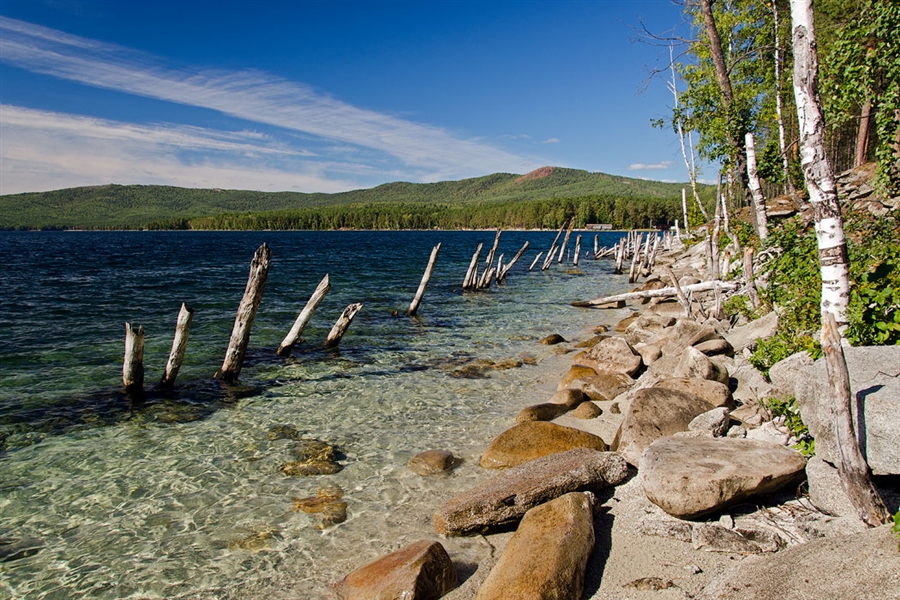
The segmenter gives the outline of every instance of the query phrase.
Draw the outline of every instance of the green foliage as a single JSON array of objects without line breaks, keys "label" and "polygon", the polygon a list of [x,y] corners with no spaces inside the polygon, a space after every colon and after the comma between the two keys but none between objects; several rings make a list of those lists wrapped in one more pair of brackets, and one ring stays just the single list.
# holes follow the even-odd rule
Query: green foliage
[{"label": "green foliage", "polygon": [[820,91],[830,127],[834,129],[845,125],[856,126],[864,105],[869,102],[874,117],[877,144],[874,151],[879,164],[878,186],[884,194],[899,188],[900,176],[896,168],[897,157],[892,146],[898,127],[896,112],[900,107],[900,36],[896,35],[900,27],[900,4],[895,0],[825,0],[817,12],[830,27],[825,29],[822,44],[822,74]]},{"label": "green foliage", "polygon": [[810,334],[805,334],[782,330],[780,324],[778,333],[770,338],[758,340],[756,348],[749,358],[749,362],[764,374],[767,375],[771,367],[778,362],[798,352],[807,351],[814,358],[819,358],[822,354],[820,343]]},{"label": "green foliage", "polygon": [[[893,515],[893,524],[890,530],[897,535],[899,540],[900,540],[900,511],[899,511]],[[900,541],[898,542],[898,550],[900,550]]]},{"label": "green foliage", "polygon": [[853,345],[900,345],[900,223],[897,219],[888,217],[884,219],[874,219],[856,220],[848,224],[847,231],[850,240],[849,249],[850,258],[851,294],[849,309],[850,323],[846,335]]},{"label": "green foliage", "polygon": [[[556,228],[569,216],[577,216],[581,225],[588,222],[611,223],[615,226],[646,227],[656,221],[671,222],[680,212],[681,184],[662,183],[554,167],[547,176],[533,178],[501,173],[477,178],[428,184],[392,183],[369,189],[332,194],[274,193],[235,190],[189,189],[163,186],[113,185],[66,189],[49,192],[0,196],[0,228],[12,229],[65,228],[118,229],[150,227],[172,229],[195,227],[231,228],[232,222],[241,228],[253,228],[255,223],[291,220],[275,212],[292,211],[298,214],[293,221],[307,223],[302,228],[318,229],[342,227],[383,228],[440,227],[442,219],[422,215],[470,211],[478,214],[478,226],[539,227]],[[457,215],[450,219],[460,227],[469,227],[464,216]],[[712,196],[711,186],[702,186],[703,193]],[[202,224],[200,218],[215,218],[214,223]],[[324,216],[312,216],[319,209]]]},{"label": "green foliage", "polygon": [[787,427],[793,437],[798,438],[798,443],[792,446],[806,456],[811,456],[815,454],[815,441],[809,433],[808,427],[803,423],[795,397],[788,398],[781,399],[769,398],[764,403],[767,409],[776,417],[783,417],[785,427]]}]

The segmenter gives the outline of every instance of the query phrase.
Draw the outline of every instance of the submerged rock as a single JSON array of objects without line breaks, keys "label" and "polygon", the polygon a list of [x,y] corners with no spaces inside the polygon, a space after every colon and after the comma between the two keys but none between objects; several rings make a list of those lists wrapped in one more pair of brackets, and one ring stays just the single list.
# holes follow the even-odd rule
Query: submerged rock
[{"label": "submerged rock", "polygon": [[459,462],[450,451],[433,449],[421,452],[412,458],[408,463],[408,467],[417,474],[423,476],[427,476],[439,474],[446,474],[456,466]]},{"label": "submerged rock", "polygon": [[342,469],[341,465],[336,462],[336,451],[334,447],[323,441],[312,439],[300,439],[295,449],[298,460],[288,462],[281,465],[280,470],[283,474],[290,476],[305,476],[336,473]]}]

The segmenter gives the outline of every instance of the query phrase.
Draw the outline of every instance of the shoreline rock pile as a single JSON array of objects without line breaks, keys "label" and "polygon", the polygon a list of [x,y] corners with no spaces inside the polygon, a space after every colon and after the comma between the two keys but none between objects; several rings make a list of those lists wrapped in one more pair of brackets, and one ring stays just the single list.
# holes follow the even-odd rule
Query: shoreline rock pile
[{"label": "shoreline rock pile", "polygon": [[[571,369],[561,377],[557,392],[546,402],[521,409],[513,426],[486,446],[479,467],[499,470],[492,478],[445,501],[434,511],[434,532],[441,536],[486,535],[516,527],[496,561],[483,565],[456,589],[456,573],[440,541],[422,540],[354,571],[332,587],[339,598],[433,598],[474,599],[622,598],[622,588],[665,598],[769,598],[773,589],[789,590],[777,596],[843,598],[839,590],[853,589],[855,597],[900,598],[900,553],[888,527],[866,530],[843,495],[828,440],[823,365],[802,353],[773,366],[768,380],[746,360],[758,338],[774,335],[778,322],[775,312],[737,327],[714,318],[686,318],[684,305],[656,298],[619,324],[611,335],[597,335],[573,357]],[[897,510],[896,486],[900,465],[900,347],[849,349],[848,359],[862,449],[876,474],[895,477],[884,482],[889,509]],[[790,431],[764,407],[763,399],[793,397],[795,388],[803,417],[816,439],[817,455],[809,460],[794,449]],[[650,573],[638,562],[616,569],[663,538],[678,555],[695,557],[683,565],[684,577],[667,577],[673,563],[659,562]],[[659,257],[684,283],[702,279],[703,258],[696,246],[688,251]],[[422,475],[448,472],[455,464],[449,451],[431,451],[409,465]],[[703,569],[693,553],[718,553],[727,558]],[[853,561],[872,562],[863,553],[873,553],[881,563],[861,572]],[[768,573],[781,573],[792,580],[780,587]],[[658,290],[660,280],[651,278],[644,286]],[[798,494],[801,485],[808,485],[808,497]]]}]

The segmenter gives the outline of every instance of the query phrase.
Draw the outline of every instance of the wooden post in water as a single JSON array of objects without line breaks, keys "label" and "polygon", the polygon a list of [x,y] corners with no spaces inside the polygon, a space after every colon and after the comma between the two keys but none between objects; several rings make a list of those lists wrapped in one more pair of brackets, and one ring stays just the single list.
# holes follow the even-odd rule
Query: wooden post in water
[{"label": "wooden post in water", "polygon": [[581,244],[582,236],[577,234],[574,255],[574,264],[573,266],[577,267],[579,262],[579,257],[581,249]]},{"label": "wooden post in water", "polygon": [[144,342],[144,331],[142,325],[134,328],[131,323],[125,322],[126,333],[123,369],[123,382],[124,390],[129,393],[141,393],[143,390],[144,372],[143,362]]},{"label": "wooden post in water", "polygon": [[477,282],[476,289],[482,289],[490,286],[491,278],[489,274],[492,270],[495,255],[498,247],[501,234],[501,229],[498,228],[495,235],[495,239],[491,249],[488,254],[485,265],[485,270],[479,282]]},{"label": "wooden post in water", "polygon": [[193,316],[194,310],[183,302],[177,318],[176,328],[171,350],[160,386],[166,388],[172,388],[174,384],[183,361],[185,351]]},{"label": "wooden post in water", "polygon": [[439,242],[432,250],[429,260],[415,296],[407,311],[407,316],[414,316],[417,312],[418,308],[434,270],[435,265],[441,245]]},{"label": "wooden post in water", "polygon": [[599,234],[595,234],[594,241],[594,257],[595,261],[598,257],[599,251]]},{"label": "wooden post in water", "polygon": [[276,352],[277,355],[285,357],[289,356],[294,345],[298,342],[305,327],[311,319],[314,313],[325,297],[331,288],[329,276],[327,273],[320,282],[294,323],[291,329],[279,346]]},{"label": "wooden post in water", "polygon": [[252,260],[247,283],[243,297],[239,306],[225,358],[217,376],[227,382],[235,381],[240,373],[245,352],[248,344],[254,318],[259,306],[265,286],[268,271],[271,261],[271,249],[264,242],[256,251]]},{"label": "wooden post in water", "polygon": [[626,242],[626,238],[622,238],[617,245],[616,254],[614,274],[622,274],[622,267],[624,259]]},{"label": "wooden post in water", "polygon": [[561,248],[562,248],[559,255],[558,262],[560,264],[563,262],[565,250],[566,247],[571,234],[574,228],[575,220],[574,217],[569,221],[568,225]]},{"label": "wooden post in water", "polygon": [[473,255],[463,283],[463,291],[472,288],[477,278],[478,260],[484,243],[479,243],[478,247]]},{"label": "wooden post in water", "polygon": [[355,316],[361,309],[363,305],[359,303],[355,303],[346,307],[330,331],[323,346],[325,348],[331,348],[337,346],[343,336],[346,332]]},{"label": "wooden post in water", "polygon": [[566,222],[560,228],[554,240],[549,249],[541,270],[547,270],[552,262],[557,248],[557,243],[559,239],[566,227]]},{"label": "wooden post in water", "polygon": [[[519,259],[525,252],[529,245],[529,241],[526,241],[520,250],[513,257],[510,262],[503,267],[502,271],[498,272],[497,279],[498,283],[503,281],[511,268]],[[532,267],[535,265],[532,263]],[[537,260],[535,258],[535,263]],[[538,259],[540,255],[539,253]]]},{"label": "wooden post in water", "polygon": [[543,252],[539,252],[531,264],[529,268],[529,272],[533,270],[534,267],[538,262],[543,254]]}]

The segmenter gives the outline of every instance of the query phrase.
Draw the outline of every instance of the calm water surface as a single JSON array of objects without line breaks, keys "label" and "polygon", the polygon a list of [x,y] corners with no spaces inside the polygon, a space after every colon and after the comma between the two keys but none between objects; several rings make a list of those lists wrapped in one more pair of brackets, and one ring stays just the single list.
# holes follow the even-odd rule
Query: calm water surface
[{"label": "calm water surface", "polygon": [[[537,252],[547,250],[555,232],[504,232],[498,252],[510,258],[526,240],[532,244],[502,286],[480,293],[461,293],[461,282],[475,246],[492,244],[493,232],[0,232],[0,428],[0,598],[326,598],[328,584],[366,561],[418,539],[434,537],[429,517],[441,501],[487,476],[476,462],[488,440],[510,425],[521,406],[546,400],[566,360],[537,340],[552,332],[572,338],[609,315],[570,307],[568,302],[621,290],[624,280],[611,275],[611,262],[582,260],[578,269],[556,264],[547,272],[527,272]],[[272,248],[273,262],[238,386],[223,386],[211,377],[221,364],[254,250],[264,241]],[[274,427],[286,425],[338,447],[342,471],[332,475],[289,477],[280,474],[279,465],[294,459],[296,441],[271,435]],[[145,327],[146,398],[129,398],[120,393],[125,321]],[[152,388],[162,375],[181,301],[196,309],[185,361],[174,393],[165,396]],[[328,486],[340,486],[349,508],[346,522],[321,530],[318,516],[293,511],[293,499],[311,496]],[[319,281],[328,272],[333,286],[290,359],[278,358],[274,351]],[[410,457],[427,448],[448,448],[465,461],[450,477],[420,478],[405,467]],[[365,305],[336,351],[319,348],[341,309],[354,301]],[[443,243],[437,266],[417,318],[401,317],[414,294],[433,245]],[[475,538],[445,540],[457,565],[475,564],[487,549]],[[529,358],[518,368],[485,371],[482,378],[460,377],[460,369],[474,360],[513,361]],[[614,242],[618,234],[603,233],[600,245]],[[593,234],[584,236],[585,249],[593,247]]]}]

